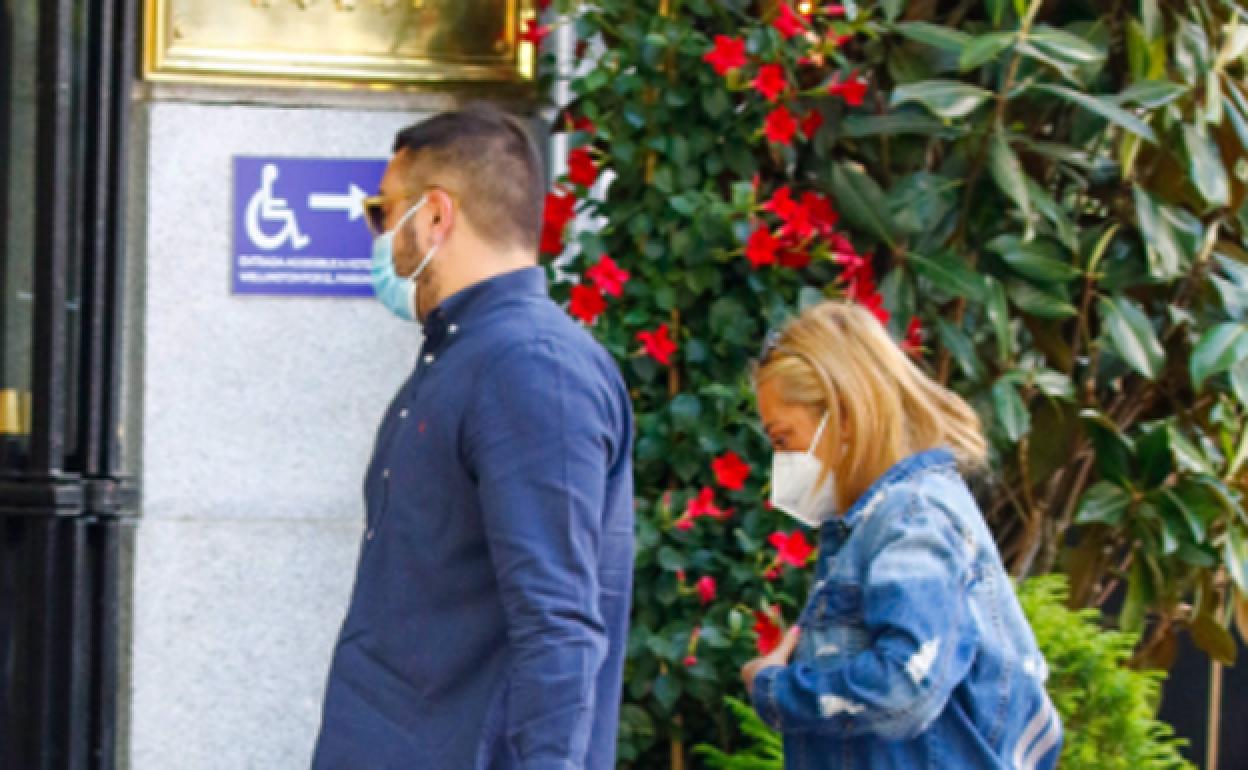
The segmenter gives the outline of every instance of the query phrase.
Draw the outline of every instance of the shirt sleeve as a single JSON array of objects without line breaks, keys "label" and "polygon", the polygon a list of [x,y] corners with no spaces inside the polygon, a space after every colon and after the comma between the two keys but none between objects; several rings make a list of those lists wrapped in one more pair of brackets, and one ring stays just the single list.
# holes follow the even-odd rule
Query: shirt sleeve
[{"label": "shirt sleeve", "polygon": [[837,665],[821,667],[817,661],[770,667],[757,674],[752,694],[753,704],[763,720],[780,731],[850,737],[871,734],[890,740],[910,739],[924,732],[944,709],[954,688],[963,680],[972,664],[976,633],[969,610],[970,545],[960,537],[944,509],[916,498],[902,511],[883,522],[864,581],[864,619],[872,646]]},{"label": "shirt sleeve", "polygon": [[604,394],[607,389],[552,342],[537,341],[511,349],[482,376],[465,429],[466,460],[476,478],[484,528],[504,608],[511,655],[506,733],[525,770],[578,770],[584,767],[592,725],[595,683],[607,653],[606,627],[600,611],[597,563],[607,478],[615,450],[610,410]]}]

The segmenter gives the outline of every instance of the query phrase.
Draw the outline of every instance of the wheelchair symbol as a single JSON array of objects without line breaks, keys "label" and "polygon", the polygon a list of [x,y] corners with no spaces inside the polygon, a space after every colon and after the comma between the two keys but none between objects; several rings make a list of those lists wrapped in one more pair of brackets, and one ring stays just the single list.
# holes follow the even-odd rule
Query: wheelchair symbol
[{"label": "wheelchair symbol", "polygon": [[[246,228],[248,236],[257,248],[267,251],[277,250],[288,242],[296,249],[304,249],[310,241],[309,237],[300,232],[295,213],[284,198],[275,197],[273,187],[280,173],[275,164],[266,164],[262,170],[262,185],[252,196],[246,209]],[[281,225],[274,234],[269,234],[263,225],[269,223]]]}]

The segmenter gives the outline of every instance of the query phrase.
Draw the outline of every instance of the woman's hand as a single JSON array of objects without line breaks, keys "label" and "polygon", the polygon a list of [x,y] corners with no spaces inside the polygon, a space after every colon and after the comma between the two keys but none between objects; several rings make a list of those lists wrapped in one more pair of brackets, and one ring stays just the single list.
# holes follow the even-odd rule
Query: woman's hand
[{"label": "woman's hand", "polygon": [[800,635],[800,629],[796,625],[787,631],[778,647],[767,655],[755,659],[745,664],[741,670],[741,675],[747,689],[752,696],[754,679],[760,671],[772,666],[786,666],[796,648]]}]

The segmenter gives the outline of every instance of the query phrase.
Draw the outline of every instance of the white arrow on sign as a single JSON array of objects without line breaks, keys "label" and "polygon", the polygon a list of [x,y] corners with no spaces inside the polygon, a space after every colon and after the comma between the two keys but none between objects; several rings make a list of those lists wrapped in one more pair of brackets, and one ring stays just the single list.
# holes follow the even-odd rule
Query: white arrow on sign
[{"label": "white arrow on sign", "polygon": [[360,188],[352,182],[346,195],[319,193],[309,194],[308,203],[309,209],[321,211],[343,211],[347,213],[351,221],[359,219],[364,213],[363,204],[368,195]]}]

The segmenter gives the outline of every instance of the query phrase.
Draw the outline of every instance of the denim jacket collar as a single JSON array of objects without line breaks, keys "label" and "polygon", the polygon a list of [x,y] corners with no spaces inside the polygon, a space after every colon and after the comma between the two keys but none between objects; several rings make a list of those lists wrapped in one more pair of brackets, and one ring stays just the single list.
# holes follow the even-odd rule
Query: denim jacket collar
[{"label": "denim jacket collar", "polygon": [[859,521],[868,517],[879,502],[891,487],[933,469],[951,469],[957,466],[953,452],[944,447],[938,447],[913,454],[899,461],[878,478],[850,507],[843,516],[839,516],[829,520],[823,524],[822,529],[825,535],[830,530],[843,530],[854,527]]}]

